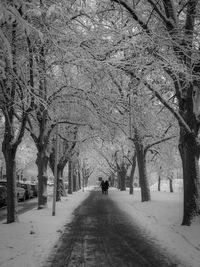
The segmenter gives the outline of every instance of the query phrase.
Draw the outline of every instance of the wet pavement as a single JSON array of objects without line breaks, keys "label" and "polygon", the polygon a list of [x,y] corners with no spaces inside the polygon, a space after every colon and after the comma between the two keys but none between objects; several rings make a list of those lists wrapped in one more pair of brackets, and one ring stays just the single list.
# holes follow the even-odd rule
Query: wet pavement
[{"label": "wet pavement", "polygon": [[44,267],[126,267],[169,267],[182,266],[174,256],[168,254],[165,250],[160,248],[156,241],[151,238],[133,222],[133,219],[129,218],[127,214],[120,211],[113,201],[109,199],[109,195],[102,195],[101,192],[93,191],[85,201],[75,210],[72,222],[66,225],[61,237],[59,241],[56,245]]}]

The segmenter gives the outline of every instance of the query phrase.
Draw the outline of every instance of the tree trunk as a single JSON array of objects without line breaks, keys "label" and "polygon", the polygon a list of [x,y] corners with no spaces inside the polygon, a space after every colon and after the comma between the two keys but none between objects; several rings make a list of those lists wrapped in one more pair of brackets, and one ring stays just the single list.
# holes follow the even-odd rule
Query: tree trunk
[{"label": "tree trunk", "polygon": [[72,166],[72,171],[73,185],[73,192],[76,192],[77,190],[77,179],[76,168],[76,164],[74,163],[72,164],[73,168]]},{"label": "tree trunk", "polygon": [[58,175],[57,190],[57,192],[56,201],[60,201],[61,200],[61,196],[65,196],[67,195],[66,192],[63,179],[63,167],[60,167],[59,163],[58,166],[58,173],[57,171]]},{"label": "tree trunk", "polygon": [[61,176],[61,172],[58,165],[57,166],[57,179],[56,194],[56,201],[61,201],[61,181],[60,183]]},{"label": "tree trunk", "polygon": [[85,187],[89,186],[88,185],[88,178],[89,178],[87,174],[84,178]]},{"label": "tree trunk", "polygon": [[158,191],[162,190],[161,189],[161,175],[159,173],[158,180]]},{"label": "tree trunk", "polygon": [[0,179],[3,179],[3,167],[1,165],[0,170]]},{"label": "tree trunk", "polygon": [[81,170],[80,174],[82,185],[82,190],[84,193],[84,179],[83,172]]},{"label": "tree trunk", "polygon": [[200,182],[199,161],[199,154],[198,150],[195,146],[190,144],[186,142],[182,143],[180,143],[179,148],[182,160],[183,168],[183,172],[184,194],[184,211],[182,225],[187,225],[189,226],[194,218],[200,215]]},{"label": "tree trunk", "polygon": [[142,202],[146,201],[150,201],[151,200],[150,193],[149,183],[147,175],[146,166],[146,156],[144,152],[144,148],[142,143],[140,141],[136,141],[135,144],[137,156],[138,167],[139,173],[139,180],[141,188],[141,198]]},{"label": "tree trunk", "polygon": [[18,221],[17,210],[17,204],[16,185],[16,163],[15,159],[16,153],[16,148],[10,147],[10,145],[4,142],[3,145],[3,152],[5,159],[6,166],[7,184],[7,223],[11,223],[17,221]]},{"label": "tree trunk", "polygon": [[121,167],[120,176],[121,176],[120,181],[121,179],[121,184],[120,191],[125,191],[126,189],[126,175],[127,171],[124,165],[124,163],[121,163],[123,164],[119,167]]},{"label": "tree trunk", "polygon": [[121,187],[121,172],[118,168],[117,173],[117,177],[118,183],[117,187],[119,191]]},{"label": "tree trunk", "polygon": [[[4,137],[2,145],[2,151],[4,155],[6,165],[7,187],[7,223],[11,223],[18,220],[17,213],[17,207],[16,184],[16,163],[15,159],[16,155],[17,147],[21,141],[22,135],[22,130],[24,133],[25,123],[24,127],[20,127],[24,124],[19,125],[20,133],[19,131],[17,140],[15,140],[16,136],[16,131],[14,125],[15,110],[14,106],[16,105],[16,95],[17,87],[16,83],[17,79],[17,51],[16,47],[17,29],[17,22],[18,21],[14,20],[7,29],[8,33],[11,38],[11,54],[13,67],[6,64],[6,77],[3,82],[2,76],[0,79],[2,88],[1,93],[1,99],[3,94],[3,101],[1,100],[1,109],[4,113],[5,121]],[[20,104],[17,111],[20,113]],[[13,72],[9,69],[12,68]],[[18,99],[19,103],[20,101],[19,97]],[[12,75],[15,74],[16,76]]]},{"label": "tree trunk", "polygon": [[168,177],[169,181],[169,189],[170,193],[173,193],[173,179],[169,178]]},{"label": "tree trunk", "polygon": [[79,164],[78,166],[78,188],[80,191],[81,187],[81,174]]},{"label": "tree trunk", "polygon": [[158,191],[161,191],[161,180],[162,170],[162,166],[159,167],[158,176]]},{"label": "tree trunk", "polygon": [[47,206],[47,178],[48,180],[47,173],[47,168],[49,157],[46,156],[44,152],[38,152],[37,155],[36,164],[38,168],[38,209],[46,208]]},{"label": "tree trunk", "polygon": [[133,195],[131,194],[133,194],[133,189],[134,187],[133,186],[134,176],[136,164],[136,153],[135,153],[132,160],[132,164],[130,176],[129,192],[129,194]]},{"label": "tree trunk", "polygon": [[[61,196],[65,196],[67,195],[66,192],[63,179],[63,170],[65,167],[67,163],[67,160],[63,160],[62,157],[59,161],[59,163],[57,165],[57,188],[56,197],[56,201],[60,201],[61,200]],[[54,173],[55,159],[55,149],[54,146],[51,150],[50,156],[49,159],[49,165],[53,173]]]},{"label": "tree trunk", "polygon": [[200,125],[199,120],[200,116],[199,111],[199,106],[198,95],[200,83],[198,82],[196,85],[197,92],[195,93],[194,83],[189,85],[185,89],[185,82],[182,86],[183,90],[187,89],[187,93],[183,99],[179,96],[179,111],[182,116],[189,127],[190,131],[185,129],[179,122],[180,128],[179,149],[182,161],[183,169],[184,200],[184,209],[182,225],[190,225],[195,218],[196,217],[200,216],[200,181],[199,158],[200,154],[199,139],[199,127]]},{"label": "tree trunk", "polygon": [[72,194],[72,163],[71,158],[68,162],[68,194]]}]

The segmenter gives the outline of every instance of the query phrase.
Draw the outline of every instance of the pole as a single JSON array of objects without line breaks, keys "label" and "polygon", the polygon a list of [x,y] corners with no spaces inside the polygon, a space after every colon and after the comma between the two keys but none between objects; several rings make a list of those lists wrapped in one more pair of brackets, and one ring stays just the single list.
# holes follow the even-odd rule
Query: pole
[{"label": "pole", "polygon": [[55,216],[56,202],[57,185],[57,171],[58,155],[58,126],[59,128],[58,123],[57,121],[56,126],[56,135],[55,150],[55,156],[54,171],[54,183],[53,198],[52,214],[52,216]]}]

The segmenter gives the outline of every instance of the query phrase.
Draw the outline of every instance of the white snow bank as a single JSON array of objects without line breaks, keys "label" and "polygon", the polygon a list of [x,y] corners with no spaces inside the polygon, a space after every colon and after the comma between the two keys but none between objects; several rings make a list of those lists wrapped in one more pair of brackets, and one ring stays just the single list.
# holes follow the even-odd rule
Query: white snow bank
[{"label": "white snow bank", "polygon": [[133,195],[129,195],[128,191],[109,190],[109,196],[115,201],[116,201],[120,209],[128,213],[133,219],[137,223],[146,229],[147,233],[158,241],[162,247],[163,247],[168,251],[184,261],[187,267],[200,267],[200,224],[193,225],[189,227],[187,226],[181,226],[181,222],[183,214],[183,193],[154,192],[151,192],[152,201],[148,202],[141,202],[141,195],[140,190],[135,190]]},{"label": "white snow bank", "polygon": [[52,200],[48,202],[48,208],[39,210],[35,208],[19,216],[19,223],[6,224],[5,222],[0,222],[0,267],[38,267],[42,266],[59,237],[64,225],[72,220],[72,213],[77,206],[88,196],[89,192],[86,188],[85,192],[80,191],[63,198],[61,202],[56,202],[56,215],[52,217]]},{"label": "white snow bank", "polygon": [[[80,191],[67,196],[60,202],[56,203],[56,216],[52,216],[52,201],[48,203],[48,209],[44,210],[40,210],[34,209],[19,216],[20,223],[7,224],[0,222],[0,267],[42,267],[50,252],[56,243],[60,235],[65,224],[72,220],[72,214],[75,208],[88,196],[90,188],[86,188],[84,192]],[[187,267],[200,267],[200,225],[198,224],[188,227],[181,226],[182,214],[182,193],[151,192],[152,202],[141,202],[140,191],[135,189],[134,195],[129,195],[128,191],[122,192],[110,188],[109,195],[119,206],[124,211],[128,213],[133,219],[137,223],[143,227],[147,233],[159,242],[161,246],[185,262]]]}]

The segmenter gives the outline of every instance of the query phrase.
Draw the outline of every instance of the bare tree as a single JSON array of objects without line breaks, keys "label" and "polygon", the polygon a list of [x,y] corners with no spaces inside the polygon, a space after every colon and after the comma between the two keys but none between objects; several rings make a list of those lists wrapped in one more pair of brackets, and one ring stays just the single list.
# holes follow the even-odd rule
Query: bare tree
[{"label": "bare tree", "polygon": [[34,28],[24,20],[23,16],[24,8],[23,4],[15,6],[14,1],[9,1],[9,3],[4,3],[0,6],[3,9],[2,18],[0,26],[0,58],[1,56],[0,63],[0,95],[1,93],[0,102],[0,107],[4,115],[5,120],[4,137],[2,145],[2,149],[6,164],[7,188],[7,211],[7,222],[11,223],[17,220],[16,205],[17,205],[16,192],[16,155],[17,149],[22,140],[25,130],[28,113],[32,110],[33,106],[28,83],[28,74],[22,69],[21,65],[27,64],[26,55],[27,57],[27,43],[23,38],[24,34],[28,32],[30,33]]},{"label": "bare tree", "polygon": [[[185,2],[167,1],[146,1],[145,6],[143,6],[138,2],[134,6],[129,2],[121,0],[110,0],[129,14],[129,18],[136,22],[138,31],[142,33],[147,37],[146,41],[152,39],[154,44],[146,50],[147,54],[153,56],[159,66],[173,83],[174,94],[178,104],[177,110],[162,94],[162,90],[158,88],[159,83],[158,80],[152,83],[152,75],[146,75],[146,81],[143,76],[143,83],[163,104],[174,116],[178,120],[180,131],[179,147],[183,166],[184,190],[184,212],[182,225],[190,225],[195,217],[198,217],[200,213],[200,188],[199,167],[198,163],[199,159],[199,110],[199,67],[198,30],[197,32],[199,18],[198,14],[199,8],[197,0],[189,0]],[[156,65],[150,60],[143,70],[146,74],[152,72],[152,67]],[[148,10],[145,17],[138,16],[144,7]],[[158,34],[160,32],[159,39],[154,32],[155,26]],[[169,48],[167,50],[165,44]],[[170,58],[169,62],[166,58]]]}]

